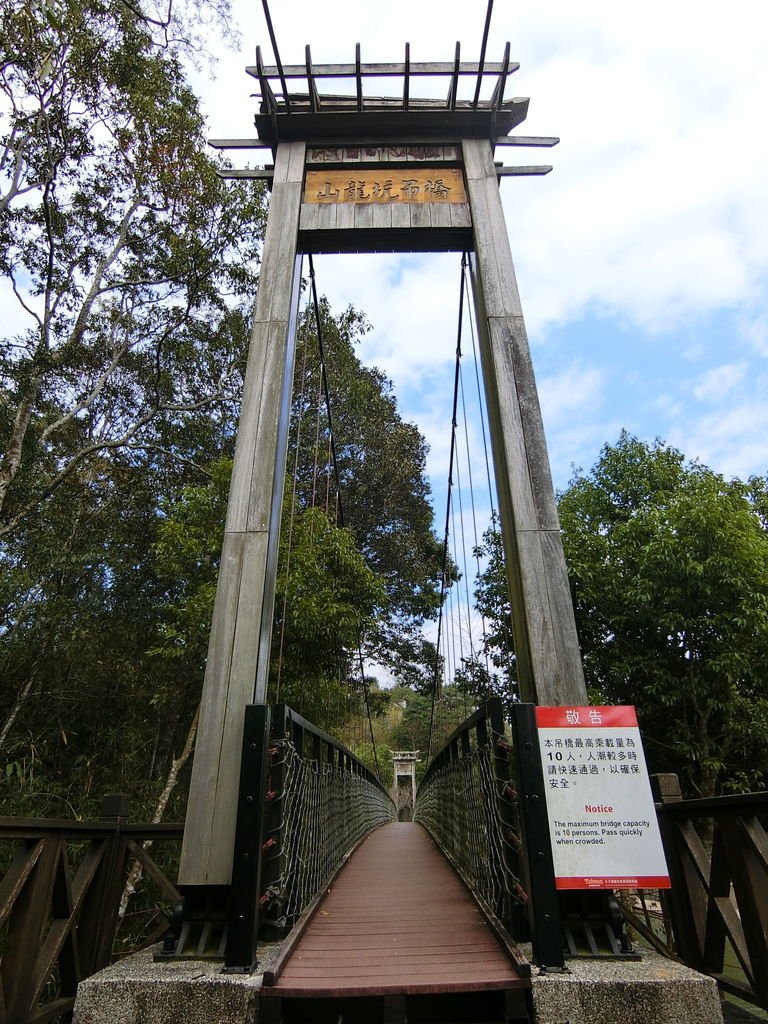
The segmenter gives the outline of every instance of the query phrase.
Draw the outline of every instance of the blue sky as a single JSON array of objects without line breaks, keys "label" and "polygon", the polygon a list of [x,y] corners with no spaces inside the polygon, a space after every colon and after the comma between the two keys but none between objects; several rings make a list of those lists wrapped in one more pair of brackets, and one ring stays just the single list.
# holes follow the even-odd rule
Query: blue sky
[{"label": "blue sky", "polygon": [[[509,94],[531,96],[529,117],[518,132],[561,136],[561,144],[552,150],[497,150],[507,162],[552,162],[555,170],[546,178],[506,179],[501,188],[533,354],[556,486],[565,486],[573,464],[589,469],[604,442],[615,441],[622,426],[648,440],[659,436],[730,476],[768,471],[768,165],[764,105],[768,90],[768,6],[761,0],[734,0],[726,15],[712,2],[621,4],[594,1],[496,2],[487,59],[499,60],[507,39],[521,67],[511,80]],[[441,389],[452,370],[458,296],[458,256],[317,257],[317,286],[338,306],[351,302],[365,311],[374,327],[361,352],[391,375],[405,415],[418,421],[433,446],[430,468],[438,478],[445,455],[450,396]],[[302,62],[307,41],[317,62],[350,61],[360,40],[364,60],[400,60],[407,38],[413,60],[450,60],[458,38],[465,60],[478,56],[485,5],[446,4],[391,8],[366,1],[354,7],[334,1],[273,0],[271,10],[283,62]],[[234,2],[243,47],[219,61],[216,84],[204,86],[211,135],[250,136],[256,83],[242,72],[258,43],[271,54],[260,4]]]}]

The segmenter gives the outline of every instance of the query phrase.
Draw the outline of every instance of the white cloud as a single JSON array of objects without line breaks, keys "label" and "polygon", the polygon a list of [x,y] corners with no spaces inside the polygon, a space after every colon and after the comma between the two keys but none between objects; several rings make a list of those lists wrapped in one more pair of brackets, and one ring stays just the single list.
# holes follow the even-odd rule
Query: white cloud
[{"label": "white cloud", "polygon": [[[732,0],[726,18],[713,0],[651,0],[638,9],[610,0],[552,0],[546,5],[526,0],[495,6],[488,57],[497,61],[508,38],[520,67],[507,94],[531,95],[530,113],[521,133],[561,135],[562,143],[552,151],[499,150],[507,163],[552,162],[555,169],[547,178],[507,179],[500,186],[533,348],[557,334],[561,364],[570,363],[568,328],[599,314],[602,324],[615,321],[641,351],[645,333],[673,337],[696,365],[697,379],[655,366],[657,401],[642,383],[648,368],[640,364],[633,382],[585,347],[579,367],[543,375],[540,387],[555,477],[560,479],[569,461],[592,463],[602,442],[613,439],[622,425],[646,424],[648,408],[659,415],[648,432],[679,442],[687,453],[744,472],[764,463],[759,359],[768,354],[768,329],[764,311],[768,288],[768,150],[763,139],[764,98],[768,93],[768,5],[762,0]],[[366,312],[377,329],[364,342],[363,353],[390,374],[409,416],[417,418],[433,444],[430,469],[445,452],[442,410],[451,398],[439,390],[453,359],[458,288],[456,261],[448,257],[318,257],[318,284],[339,306],[351,301]],[[332,0],[322,5],[295,0],[272,10],[283,61],[301,62],[308,41],[317,62],[351,61],[358,40],[365,60],[399,60],[409,39],[412,60],[450,60],[457,37],[465,60],[478,56],[483,10],[450,0],[441,7],[414,5],[406,17],[385,17],[379,4],[365,3],[350,11]],[[212,135],[251,135],[256,83],[241,71],[259,41],[271,61],[267,33],[258,6],[234,0],[246,45],[240,58],[227,57],[207,104]],[[690,330],[726,313],[737,327],[714,343]],[[700,415],[689,403],[719,400],[734,408],[732,417]]]},{"label": "white cloud", "polygon": [[728,409],[709,413],[695,420],[678,424],[668,440],[690,455],[694,454],[712,468],[728,477],[735,476],[744,479],[753,474],[765,474],[768,469],[768,389],[764,380],[762,390],[763,400],[746,400]]},{"label": "white cloud", "polygon": [[737,364],[728,364],[712,368],[699,376],[692,386],[692,391],[695,397],[701,401],[712,403],[721,403],[730,393],[745,377],[748,367],[745,361]]}]

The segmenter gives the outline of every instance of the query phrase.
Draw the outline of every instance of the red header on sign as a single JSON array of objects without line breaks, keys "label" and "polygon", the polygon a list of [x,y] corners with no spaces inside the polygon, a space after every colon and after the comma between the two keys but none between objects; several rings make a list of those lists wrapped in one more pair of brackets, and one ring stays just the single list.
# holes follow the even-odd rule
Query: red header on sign
[{"label": "red header on sign", "polygon": [[538,728],[622,728],[639,726],[634,706],[564,707],[535,707]]},{"label": "red header on sign", "polygon": [[629,876],[602,877],[586,876],[557,877],[555,881],[557,890],[621,888],[640,889],[667,889],[672,887],[668,875]]}]

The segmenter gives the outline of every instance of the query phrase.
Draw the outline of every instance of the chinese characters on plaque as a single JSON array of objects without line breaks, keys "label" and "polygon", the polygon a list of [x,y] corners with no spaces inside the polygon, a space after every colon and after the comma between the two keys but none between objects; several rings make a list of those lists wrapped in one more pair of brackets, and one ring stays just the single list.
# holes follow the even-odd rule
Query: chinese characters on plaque
[{"label": "chinese characters on plaque", "polygon": [[434,162],[445,161],[460,161],[462,156],[461,146],[456,144],[443,145],[439,144],[427,145],[390,144],[375,146],[366,145],[348,146],[331,146],[309,147],[307,153],[307,165],[327,164],[374,163],[385,166],[395,163]]},{"label": "chinese characters on plaque", "polygon": [[304,203],[467,203],[462,171],[457,168],[434,168],[418,167],[373,169],[354,168],[319,170],[307,170],[304,193]]},{"label": "chinese characters on plaque", "polygon": [[608,707],[536,707],[536,714],[557,889],[641,888],[668,888],[669,880],[634,707],[625,706]]}]

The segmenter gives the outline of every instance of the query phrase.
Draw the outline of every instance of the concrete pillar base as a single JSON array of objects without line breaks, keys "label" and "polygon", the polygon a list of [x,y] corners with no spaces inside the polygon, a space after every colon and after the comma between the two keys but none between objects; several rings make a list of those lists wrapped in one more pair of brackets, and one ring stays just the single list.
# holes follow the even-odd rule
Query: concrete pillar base
[{"label": "concrete pillar base", "polygon": [[[221,961],[183,961],[155,963],[152,958],[158,946],[126,958],[83,981],[78,988],[72,1024],[255,1024],[263,973],[249,975],[223,974]],[[259,968],[267,969],[276,956],[281,943],[260,945]]]},{"label": "concrete pillar base", "polygon": [[536,1024],[637,1024],[724,1024],[717,986],[714,980],[652,952],[644,950],[640,962],[584,960],[567,960],[569,974],[537,974],[534,967],[533,1000]]},{"label": "concrete pillar base", "polygon": [[[533,997],[535,1024],[665,1024],[724,1024],[717,987],[713,980],[650,952],[644,952],[641,962],[589,961],[569,961],[569,974],[536,974],[534,968]],[[151,949],[127,958],[81,983],[77,995],[73,1024],[256,1024],[262,975],[222,975],[220,962],[189,961],[155,964]],[[261,946],[259,966],[265,970],[278,954],[280,943]]]}]

